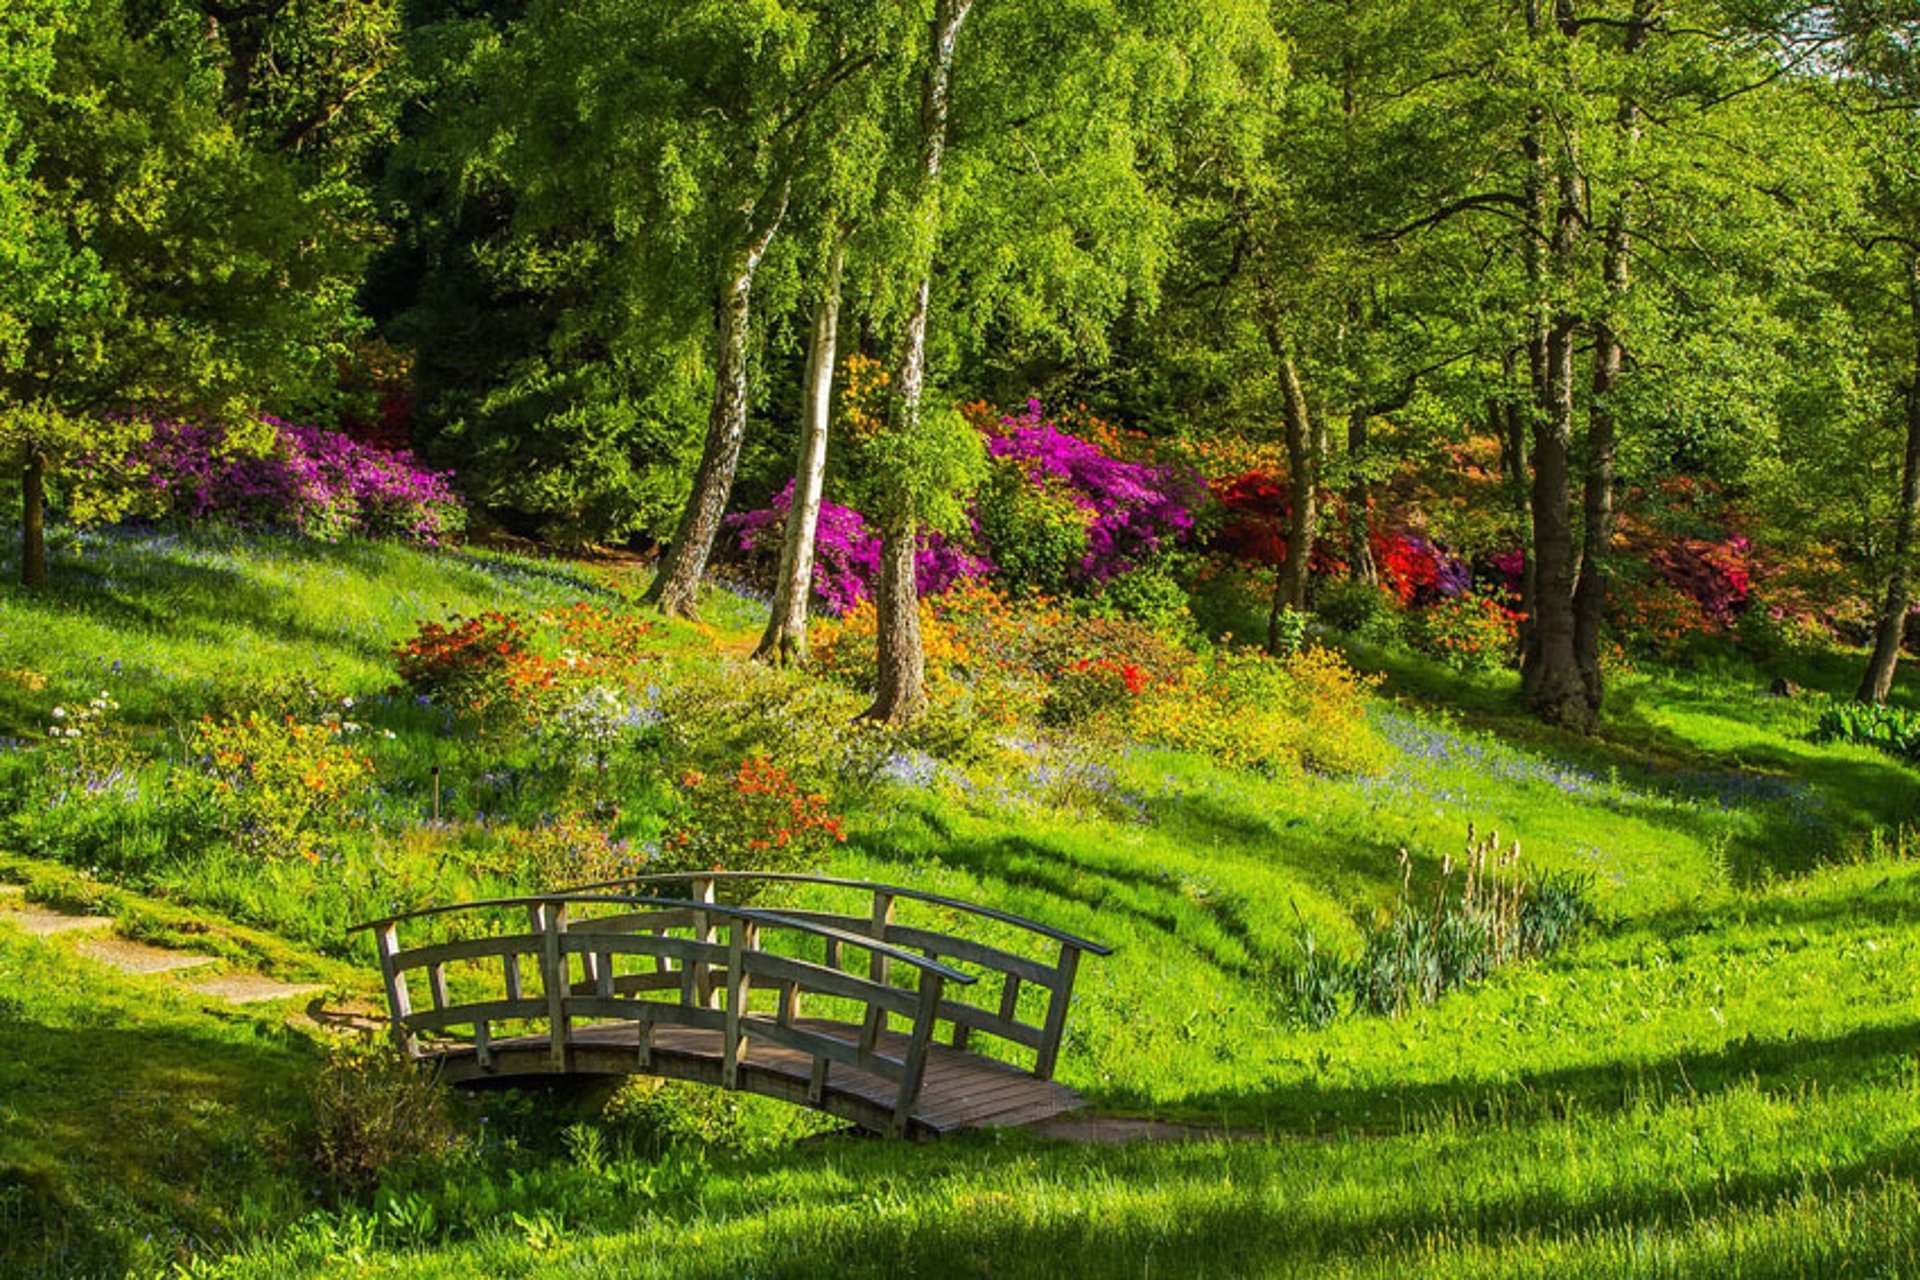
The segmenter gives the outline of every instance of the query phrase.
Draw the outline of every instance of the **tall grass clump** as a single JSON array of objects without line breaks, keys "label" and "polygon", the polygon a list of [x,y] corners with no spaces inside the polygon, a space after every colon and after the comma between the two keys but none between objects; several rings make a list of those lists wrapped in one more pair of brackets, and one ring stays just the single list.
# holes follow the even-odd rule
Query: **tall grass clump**
[{"label": "tall grass clump", "polygon": [[1302,956],[1287,973],[1283,993],[1295,1018],[1312,1026],[1325,1025],[1345,1011],[1393,1017],[1417,1005],[1431,1005],[1449,992],[1483,981],[1499,968],[1548,955],[1574,940],[1597,919],[1589,874],[1549,871],[1524,877],[1519,873],[1520,847],[1517,841],[1503,848],[1496,831],[1482,837],[1469,825],[1464,856],[1458,863],[1448,855],[1427,899],[1415,897],[1411,856],[1401,850],[1401,890],[1394,907],[1367,931],[1358,957],[1350,960],[1323,949],[1309,928],[1298,934]]}]

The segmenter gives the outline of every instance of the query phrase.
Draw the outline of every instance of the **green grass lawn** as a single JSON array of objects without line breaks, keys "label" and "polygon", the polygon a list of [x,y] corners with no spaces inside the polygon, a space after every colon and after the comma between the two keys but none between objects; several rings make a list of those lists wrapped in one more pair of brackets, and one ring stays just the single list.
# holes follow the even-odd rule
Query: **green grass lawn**
[{"label": "green grass lawn", "polygon": [[[1899,1276],[1920,1273],[1920,865],[1908,860],[1920,773],[1870,750],[1809,741],[1822,696],[1847,691],[1845,664],[1797,666],[1807,698],[1770,699],[1760,671],[1650,672],[1622,680],[1602,735],[1574,741],[1519,716],[1508,679],[1456,677],[1399,655],[1364,655],[1387,679],[1370,715],[1387,748],[1378,774],[1264,779],[1178,752],[1094,745],[1106,807],[1062,814],[1038,781],[1040,746],[1012,742],[998,778],[940,770],[851,792],[850,834],[828,871],[920,885],[1028,914],[1116,947],[1083,967],[1060,1076],[1100,1110],[1231,1128],[1235,1140],[1102,1148],[986,1134],[919,1148],[833,1135],[795,1142],[774,1104],[741,1106],[720,1123],[691,1098],[687,1124],[565,1132],[596,1100],[470,1101],[460,1123],[487,1137],[461,1158],[394,1172],[382,1191],[324,1196],[305,1156],[320,1046],[272,1019],[213,1010],[99,973],[59,943],[0,942],[0,1273],[88,1274],[171,1265],[235,1275],[1600,1275]],[[0,588],[0,737],[36,739],[52,705],[109,678],[137,731],[160,743],[191,718],[298,675],[339,696],[376,698],[392,680],[388,649],[424,617],[622,597],[619,576],[505,557],[206,535],[95,536],[56,564],[62,587],[44,598]],[[480,767],[397,706],[367,714],[397,736],[377,753],[383,800],[418,826],[316,865],[144,851],[116,868],[35,846],[0,862],[0,872],[55,898],[115,880],[106,906],[183,934],[202,918],[227,949],[351,985],[367,959],[341,931],[383,901],[481,892],[507,882],[482,856]],[[1401,891],[1401,848],[1424,886],[1472,825],[1522,841],[1524,867],[1589,874],[1604,923],[1571,948],[1394,1019],[1348,1016],[1314,1029],[1291,1018],[1281,990],[1304,933],[1345,951]],[[716,593],[704,628],[662,628],[662,659],[673,670],[730,669],[759,621],[750,603]],[[449,821],[420,823],[427,769],[444,764]],[[621,819],[645,827],[653,800],[636,793]]]}]

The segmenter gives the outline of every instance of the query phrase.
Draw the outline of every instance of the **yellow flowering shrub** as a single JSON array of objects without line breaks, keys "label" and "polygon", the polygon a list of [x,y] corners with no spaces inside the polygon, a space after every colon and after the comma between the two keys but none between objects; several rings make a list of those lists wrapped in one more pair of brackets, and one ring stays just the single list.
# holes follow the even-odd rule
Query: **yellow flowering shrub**
[{"label": "yellow flowering shrub", "polygon": [[1131,730],[1144,741],[1205,754],[1228,766],[1286,771],[1309,768],[1331,773],[1366,772],[1378,766],[1384,748],[1365,717],[1366,702],[1376,682],[1356,671],[1334,651],[1316,645],[1278,660],[1256,652],[1221,652],[1184,670],[1177,678],[1148,688],[1132,709]]}]

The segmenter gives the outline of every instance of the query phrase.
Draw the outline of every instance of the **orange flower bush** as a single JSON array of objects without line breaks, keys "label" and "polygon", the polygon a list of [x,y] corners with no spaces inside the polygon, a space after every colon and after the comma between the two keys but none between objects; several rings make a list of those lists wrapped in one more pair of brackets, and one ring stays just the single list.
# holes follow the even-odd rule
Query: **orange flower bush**
[{"label": "orange flower bush", "polygon": [[630,682],[640,664],[656,656],[644,645],[652,636],[651,624],[596,604],[578,602],[542,613],[535,618],[498,612],[421,624],[412,638],[393,649],[397,673],[406,688],[488,728],[536,722],[560,704],[568,688],[589,681]]},{"label": "orange flower bush", "polygon": [[1415,635],[1419,647],[1457,671],[1497,671],[1512,668],[1517,656],[1518,628],[1523,616],[1491,595],[1471,592],[1440,600],[1416,614]]},{"label": "orange flower bush", "polygon": [[731,870],[800,871],[819,865],[830,848],[846,839],[841,819],[829,812],[826,795],[803,787],[787,771],[761,756],[748,756],[731,775],[688,771],[678,780],[684,803],[684,821],[663,840],[657,860],[661,870],[727,869]]}]

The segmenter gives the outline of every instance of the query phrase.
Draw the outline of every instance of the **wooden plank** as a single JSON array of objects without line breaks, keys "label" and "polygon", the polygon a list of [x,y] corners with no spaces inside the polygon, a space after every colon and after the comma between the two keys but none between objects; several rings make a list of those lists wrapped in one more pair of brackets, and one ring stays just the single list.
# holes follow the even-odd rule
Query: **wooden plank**
[{"label": "wooden plank", "polygon": [[920,975],[920,1007],[916,1015],[908,1052],[905,1062],[899,1094],[894,1106],[893,1129],[896,1136],[904,1136],[922,1085],[929,1048],[936,1027],[944,979],[936,972],[923,971]]},{"label": "wooden plank", "polygon": [[965,1003],[948,1000],[942,1002],[939,1017],[956,1025],[995,1036],[1029,1049],[1037,1049],[1042,1042],[1043,1030],[1027,1024],[1008,1021],[1002,1016]]},{"label": "wooden plank", "polygon": [[395,964],[402,970],[411,970],[454,961],[485,959],[516,954],[537,954],[543,944],[543,936],[536,934],[509,934],[462,940],[425,946],[398,953]]},{"label": "wooden plank", "polygon": [[[571,998],[568,1003],[569,1015],[575,1019],[613,1019],[635,1021],[644,1020],[663,1026],[681,1026],[712,1031],[724,1030],[727,1016],[721,1011],[677,1003],[583,996]],[[587,1031],[580,1027],[576,1032],[576,1039]]]},{"label": "wooden plank", "polygon": [[566,1005],[570,982],[568,957],[564,949],[568,907],[562,902],[549,905],[545,913],[543,984],[549,1008],[552,1069],[565,1072],[568,1065],[568,1041],[569,1023]]},{"label": "wooden plank", "polygon": [[686,929],[695,927],[696,915],[694,910],[686,908],[626,913],[572,922],[570,931],[576,933],[628,933],[668,928]]},{"label": "wooden plank", "polygon": [[738,1087],[738,1067],[743,1038],[743,1021],[750,989],[751,978],[745,963],[748,951],[757,941],[757,934],[753,923],[735,920],[729,929],[729,951],[722,1075],[722,1086],[731,1089]]},{"label": "wooden plank", "polygon": [[548,1003],[539,999],[524,999],[519,1001],[499,1000],[452,1005],[442,1010],[410,1014],[407,1021],[408,1027],[415,1032],[437,1031],[480,1022],[539,1018],[549,1011]]},{"label": "wooden plank", "polygon": [[746,1020],[746,1030],[754,1042],[781,1046],[811,1058],[828,1058],[889,1082],[902,1080],[905,1065],[903,1061],[880,1052],[861,1049],[856,1037],[846,1039],[801,1026],[783,1026],[776,1021],[754,1018]]},{"label": "wooden plank", "polygon": [[409,1027],[409,1019],[412,1011],[406,978],[395,960],[398,954],[397,923],[388,923],[375,930],[376,947],[389,1006],[391,1030],[397,1045],[407,1059],[419,1057],[419,1048],[416,1036]]},{"label": "wooden plank", "polygon": [[[873,896],[869,928],[863,932],[881,941],[885,941],[893,910],[893,896],[889,893],[877,890]],[[869,1000],[862,1032],[861,1047],[871,1052],[878,1036],[888,1030],[886,1009]],[[869,978],[874,984],[884,986],[888,984],[890,969],[889,957],[877,950],[870,954]]]},{"label": "wooden plank", "polygon": [[507,997],[511,1001],[518,1001],[524,998],[521,973],[518,954],[508,953],[502,957],[504,983]]},{"label": "wooden plank", "polygon": [[754,951],[744,958],[749,970],[759,977],[798,983],[804,988],[821,994],[847,998],[912,1017],[918,1007],[918,998],[914,992],[899,988],[875,984],[865,979],[801,960]]},{"label": "wooden plank", "polygon": [[569,930],[565,938],[565,950],[570,954],[593,955],[631,955],[669,958],[686,963],[723,963],[728,955],[726,946],[679,937],[647,934],[631,935],[607,934],[577,934]]}]

